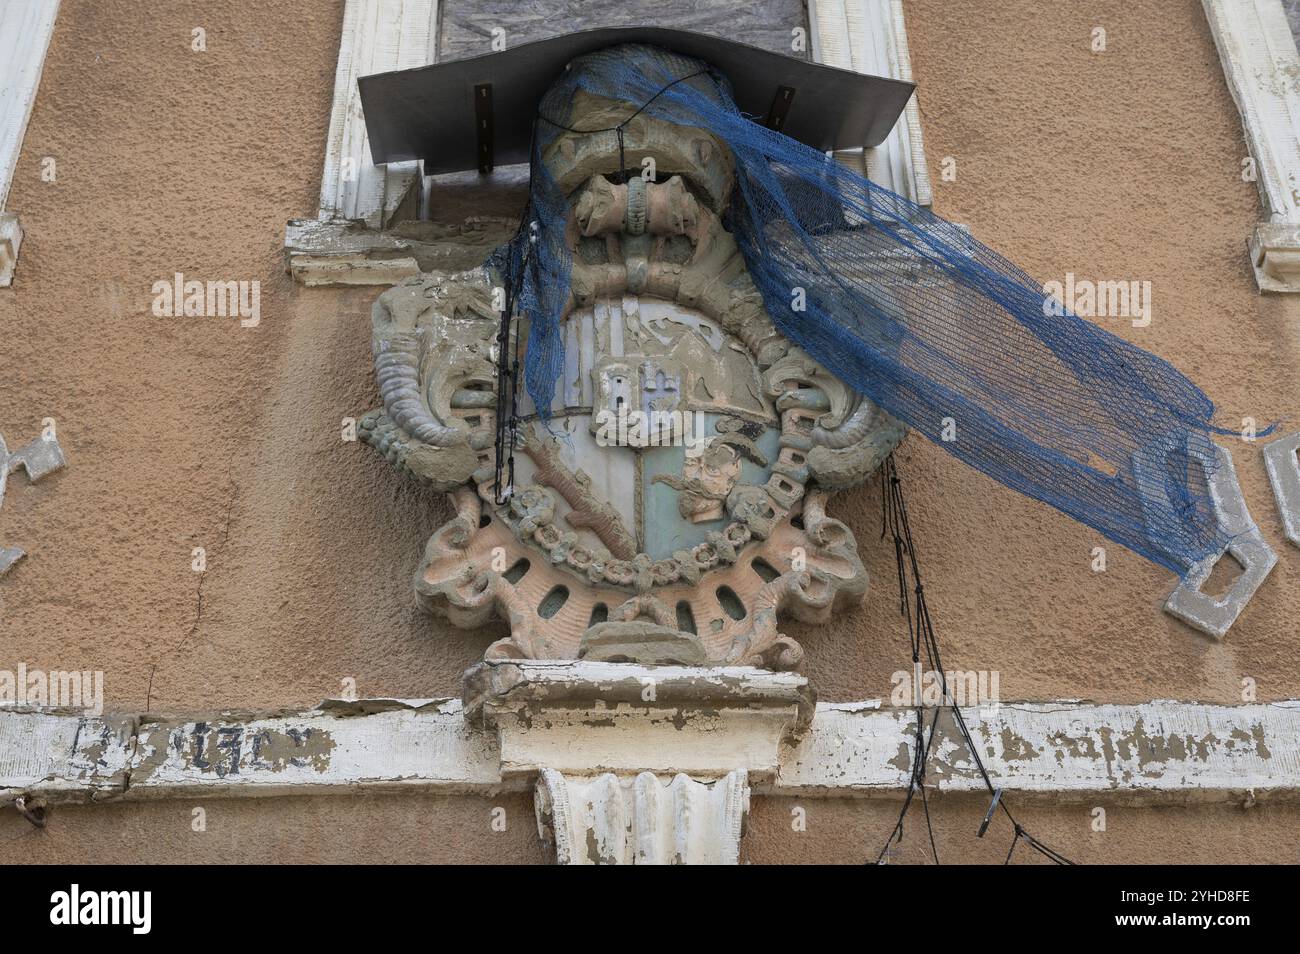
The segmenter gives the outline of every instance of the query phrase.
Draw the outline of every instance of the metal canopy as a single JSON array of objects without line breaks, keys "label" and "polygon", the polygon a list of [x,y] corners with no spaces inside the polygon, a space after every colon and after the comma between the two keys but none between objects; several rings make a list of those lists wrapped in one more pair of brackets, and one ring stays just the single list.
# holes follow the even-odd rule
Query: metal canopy
[{"label": "metal canopy", "polygon": [[489,172],[493,165],[528,162],[533,117],[542,95],[572,58],[622,43],[642,43],[666,48],[710,63],[728,77],[740,110],[821,151],[878,145],[888,135],[915,88],[913,83],[852,72],[804,61],[745,44],[688,31],[650,27],[629,27],[588,30],[525,44],[499,53],[359,78],[358,82],[374,163],[423,159],[425,175],[476,169]]}]

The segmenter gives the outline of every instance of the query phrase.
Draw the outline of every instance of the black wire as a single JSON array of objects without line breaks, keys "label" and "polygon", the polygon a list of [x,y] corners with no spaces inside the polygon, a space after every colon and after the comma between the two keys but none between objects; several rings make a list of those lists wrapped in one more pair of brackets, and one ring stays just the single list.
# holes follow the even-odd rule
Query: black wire
[{"label": "black wire", "polygon": [[518,400],[519,352],[521,335],[515,326],[513,357],[510,342],[515,309],[528,267],[536,267],[531,230],[532,201],[537,139],[537,124],[534,120],[530,136],[530,163],[528,197],[523,208],[503,266],[504,301],[498,338],[497,397],[494,449],[495,453],[494,500],[498,506],[505,505],[513,491],[515,475],[515,455],[519,425]]},{"label": "black wire", "polygon": [[673,80],[662,87],[631,114],[619,123],[613,126],[591,129],[580,129],[564,125],[542,114],[539,109],[537,116],[543,121],[559,129],[573,133],[584,134],[615,131],[620,130],[634,119],[664,93],[671,88],[687,80],[710,73],[706,68]]},{"label": "black wire", "polygon": [[881,864],[886,853],[895,840],[901,843],[905,819],[909,807],[918,790],[922,795],[922,799],[930,841],[936,864],[940,864],[931,824],[928,803],[924,787],[925,767],[928,762],[929,749],[935,737],[939,710],[936,710],[932,719],[929,737],[925,736],[923,707],[917,706],[916,711],[917,722],[916,735],[916,744],[913,749],[911,780],[904,804],[892,833],[879,854],[876,863]]},{"label": "black wire", "polygon": [[1006,857],[1004,861],[1004,866],[1010,864],[1011,858],[1023,834],[1022,829],[1017,825],[1015,828],[1014,836]]},{"label": "black wire", "polygon": [[[878,864],[896,839],[901,843],[904,821],[915,791],[920,788],[935,859],[938,863],[924,788],[925,764],[936,734],[939,714],[945,707],[951,711],[954,723],[986,787],[1013,826],[1015,836],[1004,864],[1009,863],[1016,847],[1021,840],[1057,864],[1069,865],[1073,862],[1034,837],[1020,825],[1008,806],[1006,799],[998,796],[955,699],[950,694],[923,586],[900,476],[892,453],[882,467],[882,539],[889,533],[893,535],[898,572],[900,611],[907,623],[914,675],[919,661],[922,644],[932,672],[937,672],[942,694],[942,705],[936,708],[929,739],[925,741],[920,710],[921,702],[918,685],[913,687],[918,706],[918,725],[911,785],[894,829],[877,859]],[[910,600],[907,586],[909,570],[914,586]]]}]

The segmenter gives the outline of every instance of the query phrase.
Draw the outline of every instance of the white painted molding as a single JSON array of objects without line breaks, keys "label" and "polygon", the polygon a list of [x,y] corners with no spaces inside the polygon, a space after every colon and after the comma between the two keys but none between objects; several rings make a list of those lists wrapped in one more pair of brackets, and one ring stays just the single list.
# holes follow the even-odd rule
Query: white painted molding
[{"label": "white painted molding", "polygon": [[1283,522],[1284,536],[1300,548],[1300,455],[1300,430],[1291,434],[1275,439],[1265,446],[1263,453],[1267,473],[1275,495],[1276,504]]},{"label": "white painted molding", "polygon": [[362,219],[372,228],[380,229],[401,218],[417,218],[420,198],[420,178],[418,162],[391,163],[379,168],[372,164],[357,82],[360,76],[430,64],[436,59],[438,0],[346,0],[321,188],[319,219]]},{"label": "white painted molding", "polygon": [[1269,220],[1259,225],[1248,239],[1248,250],[1261,292],[1300,292],[1300,57],[1280,0],[1202,0],[1231,93],[1242,117],[1248,149],[1255,162],[1258,188]]},{"label": "white painted molding", "polygon": [[[826,64],[865,73],[912,81],[912,70],[902,0],[808,0],[814,58]],[[915,94],[887,139],[876,148],[837,153],[837,158],[881,185],[920,205],[931,206],[932,196],[917,101]]]},{"label": "white painted molding", "polygon": [[[963,708],[963,716],[995,787],[1023,794],[1043,794],[1059,798],[1117,796],[1156,801],[1214,800],[1232,796],[1300,795],[1300,702],[1223,706],[1155,700],[1137,705],[1100,705],[1065,703],[1002,703],[981,708]],[[832,704],[819,706],[812,730],[782,762],[777,793],[836,796],[903,789],[908,778],[915,731],[915,711]],[[939,737],[932,743],[928,777],[940,791],[982,791],[986,786],[947,716],[939,721]]]},{"label": "white painted molding", "polygon": [[0,708],[0,795],[8,800],[26,790],[54,800],[89,801],[101,796],[121,794],[126,787],[138,720],[132,715],[95,717],[74,715],[55,710]]},{"label": "white painted molding", "polygon": [[[484,730],[482,710],[468,718],[457,700],[364,700],[360,702],[329,701],[305,712],[262,715],[220,712],[178,720],[159,720],[131,715],[94,717],[0,706],[0,801],[26,793],[56,802],[88,802],[107,798],[210,797],[333,794],[384,791],[487,795],[531,789],[539,774],[504,765],[497,732]],[[1249,797],[1300,797],[1300,702],[1231,706],[1156,701],[1134,705],[1096,705],[1066,702],[1014,703],[962,710],[994,784],[1010,793],[1074,799],[1099,797],[1164,803]],[[913,711],[883,707],[872,702],[818,705],[812,723],[796,743],[782,746],[777,773],[750,784],[757,794],[832,797],[903,794],[908,786],[915,720]],[[928,775],[940,791],[977,792],[984,786],[947,718],[941,720]],[[681,722],[682,746],[710,732],[728,732],[726,726],[688,718]],[[623,731],[612,717],[636,706],[611,702],[605,728],[614,736]],[[725,772],[687,772],[696,781],[722,778]],[[586,773],[566,773],[592,778],[608,769],[590,765]],[[725,739],[709,743],[726,756]],[[613,769],[621,779],[638,772]],[[578,752],[563,761],[582,764]]]},{"label": "white painted molding", "polygon": [[[7,198],[41,76],[59,5],[58,0],[0,0],[0,213],[5,213]],[[0,287],[11,285],[23,231],[14,213],[0,214]]]}]

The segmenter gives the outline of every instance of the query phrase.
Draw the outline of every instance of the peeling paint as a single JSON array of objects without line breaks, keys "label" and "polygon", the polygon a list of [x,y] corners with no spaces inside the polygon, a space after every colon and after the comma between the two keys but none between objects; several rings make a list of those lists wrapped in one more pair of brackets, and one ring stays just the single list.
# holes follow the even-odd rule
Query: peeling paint
[{"label": "peeling paint", "polygon": [[[853,704],[822,705],[802,735],[789,734],[797,712],[787,681],[765,690],[760,679],[747,682],[748,702],[733,708],[703,703],[703,685],[681,682],[656,704],[616,704],[608,698],[581,708],[575,695],[549,708],[521,678],[509,684],[528,720],[498,718],[518,710],[493,710],[492,719],[467,720],[457,700],[412,700],[267,714],[225,712],[177,722],[126,715],[91,718],[64,711],[0,708],[0,794],[35,793],[53,802],[128,797],[348,792],[402,787],[445,792],[492,792],[529,786],[538,765],[566,763],[587,773],[637,771],[636,762],[660,762],[652,770],[707,774],[725,763],[745,762],[757,791],[832,796],[905,791],[910,777],[915,730],[914,711]],[[1300,704],[1221,706],[1161,701],[1129,706],[1055,703],[1002,704],[994,710],[965,709],[965,718],[994,783],[1011,791],[1063,794],[1129,793],[1138,796],[1215,797],[1250,791],[1256,797],[1300,794]],[[976,790],[984,786],[965,746],[945,717],[932,744],[930,777],[941,790]],[[679,690],[701,701],[687,704],[672,697]],[[602,680],[600,686],[617,690],[621,683]]]},{"label": "peeling paint", "polygon": [[1040,750],[1033,747],[1027,740],[1008,729],[1004,728],[1001,733],[1002,758],[1009,761],[1035,758],[1040,754]]}]

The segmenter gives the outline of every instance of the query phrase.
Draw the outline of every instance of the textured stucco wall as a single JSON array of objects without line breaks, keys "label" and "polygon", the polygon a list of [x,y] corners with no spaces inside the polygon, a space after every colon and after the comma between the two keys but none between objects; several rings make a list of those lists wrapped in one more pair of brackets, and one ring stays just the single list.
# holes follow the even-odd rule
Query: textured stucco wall
[{"label": "textured stucco wall", "polygon": [[[500,629],[455,632],[417,614],[409,582],[426,536],[449,515],[441,499],[401,479],[367,447],[339,442],[339,421],[377,405],[369,351],[369,304],[377,292],[296,288],[281,271],[284,221],[315,210],[343,4],[316,0],[284,9],[254,2],[145,8],[125,0],[64,0],[9,202],[28,230],[14,288],[0,290],[0,430],[13,445],[36,435],[42,417],[56,417],[70,468],[32,488],[16,476],[0,514],[0,540],[24,545],[30,557],[0,584],[0,666],[105,670],[108,708],[142,709],[162,711],[313,704],[353,677],[362,695],[447,696]],[[1255,188],[1238,177],[1244,140],[1198,0],[1128,0],[1074,6],[1021,0],[912,0],[906,5],[937,212],[970,225],[978,236],[1040,276],[1151,280],[1155,318],[1147,329],[1105,319],[1106,327],[1175,362],[1218,402],[1226,418],[1300,419],[1300,300],[1257,295],[1243,245],[1260,212]],[[1295,621],[1300,615],[1300,552],[1284,541],[1256,445],[1233,445],[1247,501],[1281,562],[1224,643],[1212,643],[1160,612],[1173,577],[1110,544],[1107,573],[1090,570],[1095,533],[1002,488],[914,438],[899,453],[945,661],[951,668],[1000,670],[1002,698],[1183,699],[1237,702],[1241,677],[1255,678],[1261,701],[1300,695]],[[807,673],[828,700],[884,696],[907,654],[891,591],[892,555],[878,540],[879,500],[874,484],[831,506],[857,533],[874,585],[862,611],[824,626],[788,626],[807,649]],[[1266,831],[1295,831],[1290,808],[1253,814],[1222,809],[1160,810],[1159,825],[1140,826],[1127,844],[1147,860],[1202,858],[1191,833],[1209,832],[1205,845],[1234,845],[1242,818]],[[107,860],[174,849],[142,837],[178,808],[124,806],[60,811],[70,830],[45,833],[51,854],[91,849]],[[305,830],[360,844],[350,800],[276,800],[232,806],[230,818],[253,844],[265,825],[305,853],[333,851]],[[191,278],[262,281],[261,326],[242,330],[234,319],[152,317],[150,285],[178,271]],[[888,831],[890,808],[808,803],[838,820],[840,835],[789,843],[799,859],[831,858],[846,830]],[[778,858],[789,810],[758,800],[753,861]],[[1048,810],[1034,831],[1066,848],[1088,832],[1083,819]],[[523,855],[464,838],[453,853],[467,860]],[[410,828],[409,800],[377,802],[373,815]],[[446,801],[447,839],[482,804]],[[207,574],[190,572],[193,546],[208,550]],[[1092,27],[1107,28],[1108,52],[1090,52]],[[58,182],[41,182],[43,156],[58,159]],[[957,181],[938,180],[942,157],[957,158]],[[190,30],[207,29],[208,52],[190,51]],[[393,853],[421,853],[395,837]]]},{"label": "textured stucco wall", "polygon": [[[538,839],[531,798],[522,794],[493,798],[375,795],[125,803],[56,808],[45,831],[37,831],[13,812],[0,812],[0,855],[6,862],[73,863],[89,859],[99,863],[380,863],[534,864],[547,862],[547,852]],[[1264,803],[1248,809],[1219,804],[1148,808],[1101,803],[1094,805],[1051,806],[1037,803],[1015,807],[1017,818],[1028,830],[1078,863],[1295,864],[1300,855],[1293,833],[1300,827],[1300,805]],[[856,864],[876,859],[896,820],[900,802],[893,800],[755,798],[741,850],[742,864]],[[932,822],[942,863],[1002,864],[1012,841],[1009,827],[1000,819],[982,840],[974,837],[988,804],[971,796],[931,796]],[[903,846],[890,856],[890,863],[932,864],[919,804],[908,818]],[[1016,848],[1015,863],[1046,863],[1023,843]],[[1093,832],[1094,807],[1105,807],[1106,832]],[[193,832],[194,808],[203,808],[206,832]]]}]

